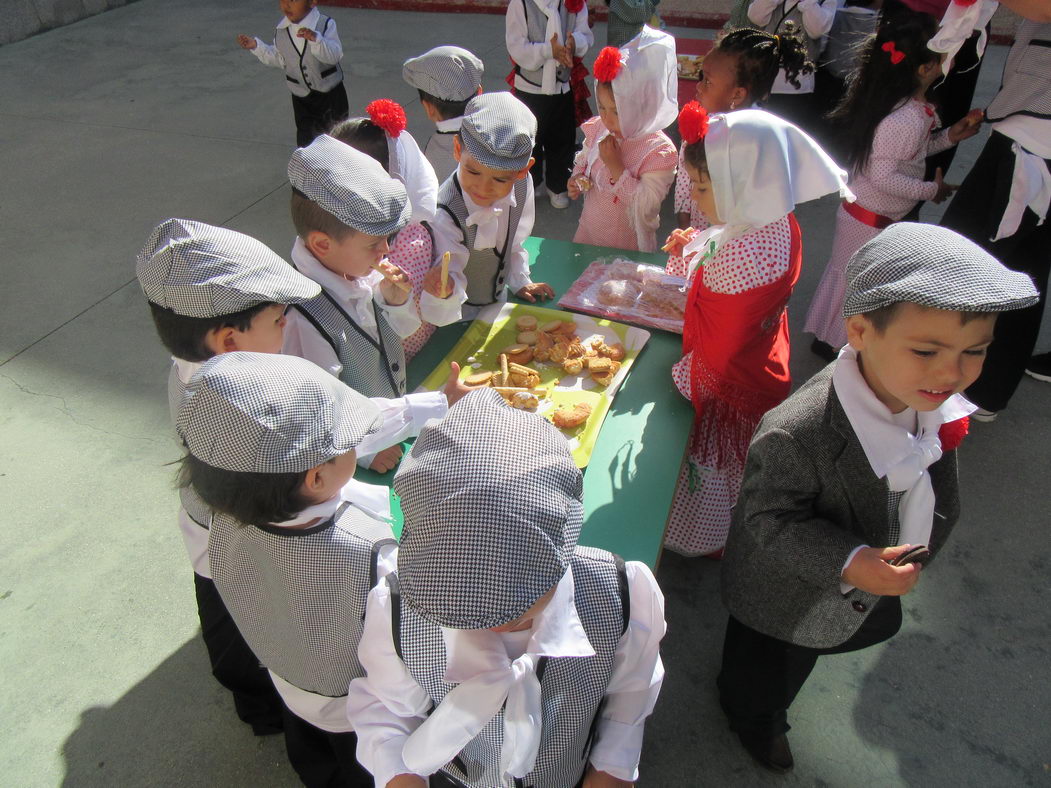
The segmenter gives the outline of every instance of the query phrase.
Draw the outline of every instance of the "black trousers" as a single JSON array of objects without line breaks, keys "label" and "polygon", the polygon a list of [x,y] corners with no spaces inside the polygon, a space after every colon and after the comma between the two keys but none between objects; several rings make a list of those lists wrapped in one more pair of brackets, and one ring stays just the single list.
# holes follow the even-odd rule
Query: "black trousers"
[{"label": "black trousers", "polygon": [[533,154],[535,162],[531,171],[535,188],[545,181],[549,193],[566,193],[568,177],[571,171],[576,145],[576,124],[572,90],[562,94],[550,95],[533,94],[518,90],[514,93],[530,110],[537,119],[538,128]]},{"label": "black trousers", "polygon": [[331,733],[316,727],[296,715],[285,707],[284,712],[284,728],[287,753],[291,764],[303,783],[309,788],[372,788],[374,782],[371,774],[356,761],[357,738],[353,732],[341,733]]},{"label": "black trousers", "polygon": [[203,577],[194,573],[196,598],[203,639],[209,655],[213,676],[232,693],[237,714],[240,719],[251,726],[257,736],[281,732],[284,705],[274,686],[267,670],[262,667],[238,630],[212,580]]},{"label": "black trousers", "polygon": [[1026,208],[1017,233],[995,242],[989,241],[996,233],[1009,198],[1015,162],[1011,139],[994,131],[943,216],[941,224],[966,236],[987,250],[1009,268],[1029,275],[1040,294],[1039,303],[1028,308],[1000,313],[997,319],[993,342],[988,351],[981,376],[966,392],[967,397],[985,410],[998,411],[1005,407],[1018,386],[1037,340],[1046,299],[1051,258],[1051,221],[1037,227],[1037,214]]},{"label": "black trousers", "polygon": [[787,711],[821,655],[852,652],[887,640],[900,630],[902,618],[900,599],[896,597],[883,597],[871,611],[862,626],[855,635],[839,646],[826,649],[809,648],[773,638],[750,628],[732,616],[728,620],[720,673],[717,679],[721,705],[728,718],[731,730],[741,733],[772,737],[788,731]]},{"label": "black trousers", "polygon": [[347,118],[349,111],[349,103],[344,84],[341,82],[329,92],[312,91],[305,97],[292,96],[292,105],[297,131],[297,146],[302,147],[310,144],[317,136],[327,133],[335,123]]}]

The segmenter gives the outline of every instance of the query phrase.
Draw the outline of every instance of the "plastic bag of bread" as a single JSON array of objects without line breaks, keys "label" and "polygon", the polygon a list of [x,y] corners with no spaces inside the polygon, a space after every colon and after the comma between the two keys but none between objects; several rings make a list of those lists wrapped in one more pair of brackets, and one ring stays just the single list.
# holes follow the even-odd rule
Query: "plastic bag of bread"
[{"label": "plastic bag of bread", "polygon": [[615,308],[626,308],[634,305],[641,291],[641,287],[637,281],[622,279],[610,279],[599,286],[597,293],[597,301],[602,305]]}]

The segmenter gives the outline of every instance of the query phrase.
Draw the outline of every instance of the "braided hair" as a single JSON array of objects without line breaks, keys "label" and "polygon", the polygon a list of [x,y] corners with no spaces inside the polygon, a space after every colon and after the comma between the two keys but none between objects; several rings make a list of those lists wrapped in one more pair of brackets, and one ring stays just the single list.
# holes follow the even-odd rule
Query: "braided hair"
[{"label": "braided hair", "polygon": [[775,79],[780,69],[784,68],[787,81],[799,88],[799,75],[813,73],[815,66],[808,60],[806,46],[799,33],[775,35],[755,28],[738,28],[727,33],[718,40],[716,47],[718,51],[735,56],[737,64],[737,83],[748,90],[750,98],[754,101],[764,101],[770,94]]}]

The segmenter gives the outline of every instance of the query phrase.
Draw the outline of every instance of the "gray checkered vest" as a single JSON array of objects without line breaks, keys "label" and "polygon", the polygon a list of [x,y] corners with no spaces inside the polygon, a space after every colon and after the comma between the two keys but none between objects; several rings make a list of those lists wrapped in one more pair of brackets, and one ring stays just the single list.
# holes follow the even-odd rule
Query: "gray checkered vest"
[{"label": "gray checkered vest", "polygon": [[424,152],[426,157],[434,169],[439,182],[443,182],[457,170],[457,163],[453,150],[453,142],[457,132],[443,132],[435,131],[428,141]]},{"label": "gray checkered vest", "polygon": [[768,23],[763,29],[771,34],[780,35],[786,33],[786,22],[793,22],[795,31],[799,34],[807,50],[807,59],[813,63],[817,63],[825,42],[824,37],[817,39],[810,38],[804,29],[802,12],[799,8],[799,0],[782,0],[781,4],[775,8]]},{"label": "gray checkered vest", "polygon": [[467,282],[467,304],[473,306],[485,306],[498,300],[506,281],[505,272],[508,248],[514,237],[520,221],[527,192],[526,178],[515,182],[514,189],[516,204],[509,212],[506,235],[502,249],[474,249],[477,227],[467,225],[468,212],[456,173],[443,183],[438,195],[438,208],[445,211],[454,221],[462,234],[469,256],[464,272]]},{"label": "gray checkered vest", "polygon": [[1019,26],[1005,65],[1001,89],[985,111],[989,121],[1002,120],[1014,114],[1021,114],[1040,118],[1051,119],[1051,22],[1042,24],[1024,19]]},{"label": "gray checkered vest", "polygon": [[[533,43],[546,43],[550,38],[546,35],[547,25],[547,15],[531,0],[521,0],[526,21],[528,40]],[[568,12],[563,2],[559,2],[559,11],[563,42],[568,34],[575,28],[577,14]],[[515,70],[525,80],[539,88],[542,84],[543,68],[533,70],[525,69],[516,64]],[[560,64],[556,71],[556,78],[558,82],[565,83],[569,81],[570,70]]]},{"label": "gray checkered vest", "polygon": [[[207,530],[211,521],[212,509],[200,498],[192,487],[181,487],[179,491],[181,505],[191,519],[199,526]],[[180,379],[177,366],[173,361],[169,376],[168,387],[169,407],[173,425],[176,423],[186,387]]]},{"label": "gray checkered vest", "polygon": [[334,349],[342,368],[339,378],[346,384],[366,397],[381,397],[396,398],[404,395],[406,386],[406,363],[402,339],[392,328],[381,310],[371,301],[376,322],[378,341],[365,329],[357,324],[347,311],[326,291],[322,290],[321,294],[313,299],[295,306]]},{"label": "gray checkered vest", "polygon": [[[610,552],[593,548],[578,547],[572,559],[576,608],[588,638],[597,654],[592,657],[542,658],[537,667],[542,689],[542,728],[541,743],[533,772],[511,783],[504,780],[499,767],[503,733],[503,711],[497,714],[442,772],[473,788],[513,785],[517,788],[572,788],[579,782],[587,763],[601,707],[612,672],[616,647],[629,622],[630,602],[623,560]],[[443,682],[446,661],[441,628],[423,619],[407,605],[401,605],[396,592],[396,578],[389,576],[395,602],[392,611],[396,650],[412,675],[437,706],[454,686]]]},{"label": "gray checkered vest", "polygon": [[[340,64],[323,63],[311,54],[308,46],[304,46],[304,52],[300,53],[293,39],[291,29],[278,27],[275,36],[275,45],[282,57],[288,87],[294,96],[305,97],[312,91],[326,93],[342,82],[343,74]],[[321,15],[314,30],[320,37],[332,22],[331,18]]]},{"label": "gray checkered vest", "polygon": [[376,579],[376,556],[381,546],[394,543],[390,527],[345,502],[331,519],[302,531],[274,526],[259,527],[245,524],[229,516],[216,512],[209,536],[209,557],[214,582],[239,630],[259,660],[277,675],[303,690],[330,697],[346,696],[350,681],[365,674],[356,654],[362,631],[367,596]]}]

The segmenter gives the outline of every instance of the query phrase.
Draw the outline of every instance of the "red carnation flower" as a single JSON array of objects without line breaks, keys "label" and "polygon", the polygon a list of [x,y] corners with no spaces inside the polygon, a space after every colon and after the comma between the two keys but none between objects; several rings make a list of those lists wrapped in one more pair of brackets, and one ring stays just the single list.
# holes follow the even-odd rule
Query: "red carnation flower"
[{"label": "red carnation flower", "polygon": [[565,6],[568,12],[573,13],[579,13],[583,8],[585,4],[584,0],[565,0]]},{"label": "red carnation flower", "polygon": [[702,105],[695,100],[687,103],[680,112],[678,122],[681,138],[688,144],[693,144],[704,138],[708,130],[708,114]]},{"label": "red carnation flower", "polygon": [[370,103],[366,108],[367,113],[374,124],[384,130],[387,135],[396,139],[407,126],[407,119],[404,109],[397,103],[389,99],[379,99]]},{"label": "red carnation flower", "polygon": [[939,437],[942,447],[943,452],[954,450],[961,444],[963,439],[969,433],[969,417],[965,416],[962,418],[942,424],[939,430]]},{"label": "red carnation flower", "polygon": [[973,5],[978,0],[953,0],[954,4],[965,7]]},{"label": "red carnation flower", "polygon": [[598,82],[607,83],[613,82],[619,73],[622,67],[621,54],[619,49],[608,46],[602,49],[593,66],[593,72]]}]

